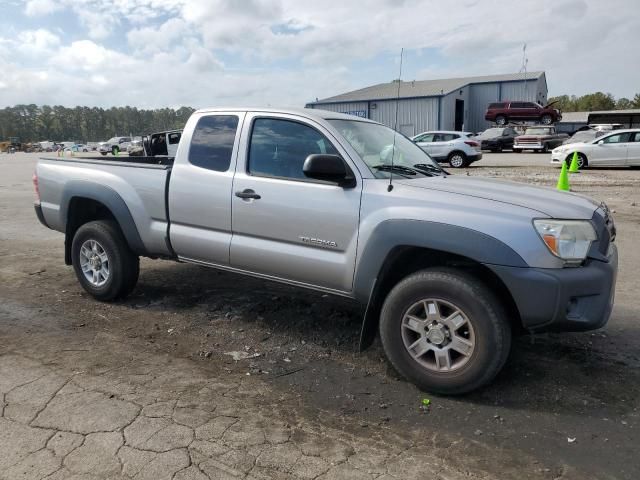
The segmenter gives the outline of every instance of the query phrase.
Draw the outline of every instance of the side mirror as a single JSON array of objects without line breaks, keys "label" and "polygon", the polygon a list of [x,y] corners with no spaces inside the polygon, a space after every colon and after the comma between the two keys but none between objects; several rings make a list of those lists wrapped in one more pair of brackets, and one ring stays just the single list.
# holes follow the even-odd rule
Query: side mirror
[{"label": "side mirror", "polygon": [[348,168],[344,161],[339,155],[319,154],[311,154],[305,160],[303,166],[303,172],[307,177],[319,180],[335,183],[343,187],[354,187],[356,183],[354,176]]},{"label": "side mirror", "polygon": [[598,145],[602,145],[604,144],[604,140],[599,140],[597,143]]}]

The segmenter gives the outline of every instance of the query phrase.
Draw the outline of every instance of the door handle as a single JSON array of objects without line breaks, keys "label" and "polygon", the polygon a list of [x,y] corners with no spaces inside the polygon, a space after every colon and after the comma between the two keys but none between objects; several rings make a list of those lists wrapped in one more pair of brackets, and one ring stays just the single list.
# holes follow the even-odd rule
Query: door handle
[{"label": "door handle", "polygon": [[246,189],[242,191],[237,191],[235,192],[235,196],[236,196],[243,199],[260,199],[261,197],[259,194],[255,193],[255,191],[251,189]]}]

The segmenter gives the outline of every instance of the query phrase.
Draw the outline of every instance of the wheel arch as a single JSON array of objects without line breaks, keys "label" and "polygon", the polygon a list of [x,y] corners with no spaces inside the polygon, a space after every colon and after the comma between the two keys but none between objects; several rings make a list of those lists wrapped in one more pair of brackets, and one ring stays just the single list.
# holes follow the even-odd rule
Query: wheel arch
[{"label": "wheel arch", "polygon": [[126,204],[117,192],[106,186],[88,182],[78,181],[67,184],[61,203],[61,223],[65,229],[65,262],[68,266],[72,263],[71,254],[71,247],[74,235],[79,227],[91,221],[108,219],[115,221],[123,234],[130,248],[138,255],[146,255],[146,250],[132,216]]},{"label": "wheel arch", "polygon": [[375,337],[381,308],[386,296],[394,285],[403,278],[421,269],[432,267],[450,267],[457,268],[474,276],[486,284],[497,293],[498,297],[505,300],[505,305],[514,330],[522,329],[522,323],[517,306],[508,288],[500,278],[488,265],[494,264],[527,267],[526,262],[510,247],[494,237],[467,228],[433,222],[402,220],[390,220],[381,224],[369,240],[358,263],[354,283],[355,297],[367,305],[361,329],[360,351],[371,345]]}]

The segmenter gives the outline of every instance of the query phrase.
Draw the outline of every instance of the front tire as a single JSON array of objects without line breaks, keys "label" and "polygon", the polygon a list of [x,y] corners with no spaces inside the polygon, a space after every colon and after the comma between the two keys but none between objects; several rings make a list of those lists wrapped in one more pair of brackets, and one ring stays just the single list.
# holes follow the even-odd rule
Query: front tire
[{"label": "front tire", "polygon": [[399,373],[425,391],[443,394],[460,394],[469,392],[489,383],[502,368],[508,356],[511,343],[511,329],[505,312],[501,304],[491,291],[481,282],[468,274],[451,269],[426,269],[410,275],[395,286],[385,300],[380,317],[380,335],[385,353],[391,364]]},{"label": "front tire", "polygon": [[469,164],[468,160],[466,156],[463,152],[455,151],[450,154],[448,158],[449,165],[453,168],[460,168],[467,167]]},{"label": "front tire", "polygon": [[127,296],[135,287],[139,273],[139,258],[131,250],[117,224],[112,221],[105,220],[86,223],[79,228],[74,236],[72,246],[72,261],[75,273],[82,287],[91,295],[99,301],[109,301]]},{"label": "front tire", "polygon": [[[585,155],[581,153],[578,153],[578,169],[581,170],[587,167],[588,165],[588,161]],[[572,154],[568,156],[565,160],[567,167],[570,167],[573,158],[573,154]]]},{"label": "front tire", "polygon": [[502,115],[498,115],[497,117],[496,115],[495,123],[500,126],[502,126],[506,125],[507,122],[507,118],[506,117]]},{"label": "front tire", "polygon": [[543,125],[550,125],[553,123],[553,119],[551,115],[549,114],[545,114],[541,116],[540,120]]}]

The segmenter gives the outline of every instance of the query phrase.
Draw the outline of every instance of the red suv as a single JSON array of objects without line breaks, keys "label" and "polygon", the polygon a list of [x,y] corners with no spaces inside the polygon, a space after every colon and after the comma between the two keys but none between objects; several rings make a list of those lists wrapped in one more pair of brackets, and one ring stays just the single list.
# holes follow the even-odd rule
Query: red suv
[{"label": "red suv", "polygon": [[515,102],[499,102],[489,104],[488,108],[485,115],[486,120],[494,122],[500,126],[506,125],[510,120],[531,121],[538,121],[545,125],[550,125],[562,119],[561,113],[558,109],[550,108],[555,102],[553,102],[544,107],[534,102]]}]

